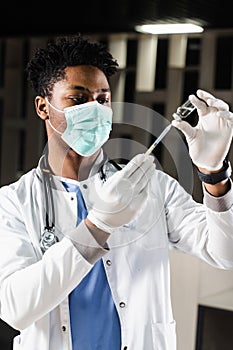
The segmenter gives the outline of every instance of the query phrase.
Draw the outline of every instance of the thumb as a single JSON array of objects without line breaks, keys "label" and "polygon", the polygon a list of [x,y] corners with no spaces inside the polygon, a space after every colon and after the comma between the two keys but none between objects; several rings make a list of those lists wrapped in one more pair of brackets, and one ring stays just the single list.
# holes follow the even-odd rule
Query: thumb
[{"label": "thumb", "polygon": [[188,141],[189,141],[194,138],[195,134],[195,129],[188,123],[184,121],[173,120],[172,123],[173,126],[181,131],[182,131],[185,136],[187,140]]}]

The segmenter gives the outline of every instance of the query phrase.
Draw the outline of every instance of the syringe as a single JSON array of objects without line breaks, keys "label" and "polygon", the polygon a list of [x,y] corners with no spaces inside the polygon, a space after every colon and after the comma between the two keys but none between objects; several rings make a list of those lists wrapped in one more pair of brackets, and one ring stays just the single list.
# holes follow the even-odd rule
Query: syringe
[{"label": "syringe", "polygon": [[169,124],[163,131],[155,141],[147,150],[145,153],[146,154],[150,154],[158,144],[166,135],[170,130],[172,126],[172,124]]},{"label": "syringe", "polygon": [[[179,120],[181,120],[186,118],[197,108],[189,101],[191,100],[187,100],[185,103],[178,107],[176,112],[172,115],[174,119]],[[166,135],[170,130],[172,126],[172,124],[169,124],[162,132],[154,142],[147,150],[145,153],[146,154],[150,154],[154,149],[161,141]]]}]

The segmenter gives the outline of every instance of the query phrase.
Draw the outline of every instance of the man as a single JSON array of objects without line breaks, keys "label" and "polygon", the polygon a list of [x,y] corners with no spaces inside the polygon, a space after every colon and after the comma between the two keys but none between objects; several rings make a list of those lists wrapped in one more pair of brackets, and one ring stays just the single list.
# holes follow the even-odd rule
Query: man
[{"label": "man", "polygon": [[117,71],[117,63],[101,44],[91,42],[81,36],[62,37],[50,42],[46,48],[36,50],[27,67],[29,80],[36,93],[35,106],[38,116],[45,122],[48,139],[48,143],[36,169],[32,169],[16,182],[0,189],[0,317],[21,333],[14,340],[14,349],[33,350],[98,350],[154,350],[176,350],[175,322],[173,318],[170,297],[169,244],[190,253],[217,267],[233,269],[232,194],[229,163],[225,161],[232,139],[232,115],[229,111],[227,104],[204,91],[198,90],[199,99],[193,95],[189,98],[198,109],[200,123],[195,127],[188,126],[186,122],[174,120],[174,126],[183,131],[186,136],[192,160],[199,168],[203,186],[205,204],[196,203],[174,179],[155,168],[153,157],[143,154],[137,155],[121,169],[118,164],[109,161],[101,148],[110,135],[112,120],[111,97],[109,77]]}]

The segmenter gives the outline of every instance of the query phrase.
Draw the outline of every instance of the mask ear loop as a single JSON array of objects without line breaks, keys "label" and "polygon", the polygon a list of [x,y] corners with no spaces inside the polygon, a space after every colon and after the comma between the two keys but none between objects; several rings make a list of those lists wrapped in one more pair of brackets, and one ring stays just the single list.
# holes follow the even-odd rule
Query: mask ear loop
[{"label": "mask ear loop", "polygon": [[51,127],[54,131],[60,135],[64,134],[63,133],[56,129],[52,124],[50,120],[51,119],[47,119],[48,122]]},{"label": "mask ear loop", "polygon": [[[45,99],[47,103],[48,103],[50,107],[57,111],[57,112],[64,113],[64,111],[59,109],[58,109],[51,104],[48,100],[46,96]],[[60,135],[64,134],[63,133],[56,129],[52,124],[50,120],[51,119],[47,119],[48,122],[51,127],[54,131]]]},{"label": "mask ear loop", "polygon": [[52,105],[47,98],[46,96],[45,98],[46,102],[48,103],[50,107],[57,111],[57,112],[64,113],[64,111],[57,108]]}]

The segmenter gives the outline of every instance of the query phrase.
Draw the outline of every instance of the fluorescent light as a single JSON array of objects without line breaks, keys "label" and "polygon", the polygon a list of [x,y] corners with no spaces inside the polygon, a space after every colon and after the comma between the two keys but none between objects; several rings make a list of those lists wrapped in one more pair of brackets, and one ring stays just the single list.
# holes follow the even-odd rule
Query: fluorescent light
[{"label": "fluorescent light", "polygon": [[188,23],[177,23],[175,24],[151,24],[139,25],[135,27],[136,31],[144,33],[155,34],[170,34],[189,33],[198,33],[203,32],[203,28],[200,26],[194,24]]}]

